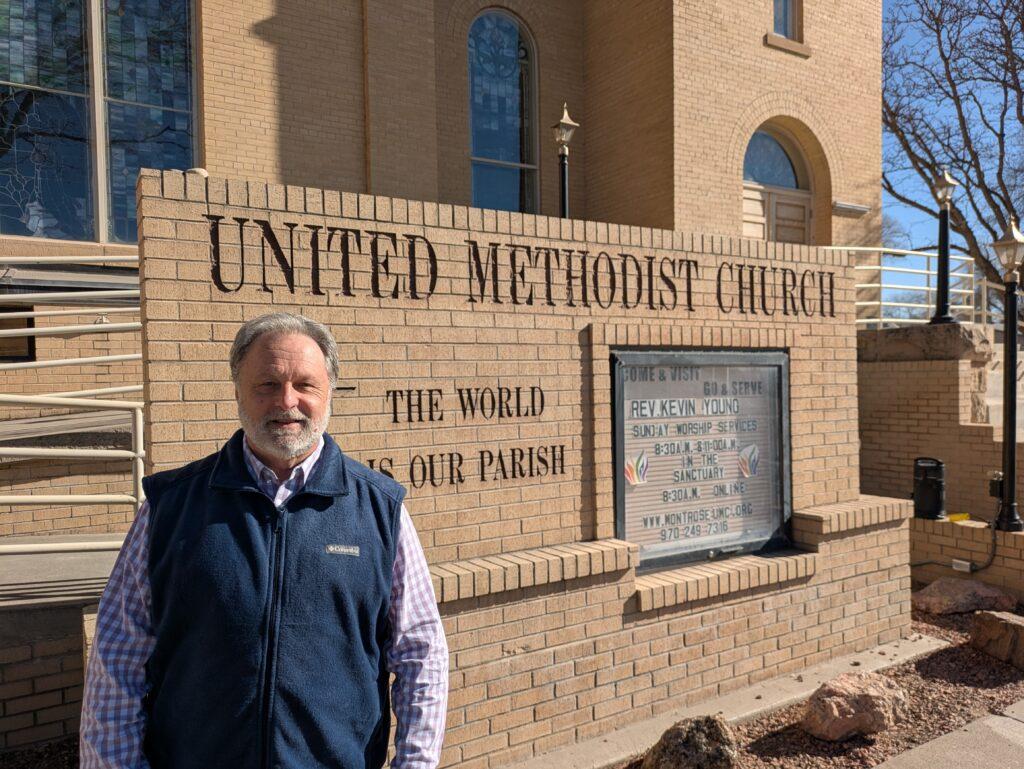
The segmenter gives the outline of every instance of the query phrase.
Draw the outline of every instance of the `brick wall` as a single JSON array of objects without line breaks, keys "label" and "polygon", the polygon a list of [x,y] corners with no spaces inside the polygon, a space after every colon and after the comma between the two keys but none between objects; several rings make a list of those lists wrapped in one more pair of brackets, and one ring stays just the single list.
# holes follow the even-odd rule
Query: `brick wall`
[{"label": "brick wall", "polygon": [[[837,8],[807,4],[802,15],[806,57],[764,45],[764,36],[772,27],[772,4],[752,6],[739,0],[709,5],[659,0],[543,3],[532,0],[510,0],[500,5],[521,20],[535,43],[537,80],[535,134],[539,146],[540,212],[554,215],[558,209],[558,166],[548,127],[558,121],[564,101],[581,125],[572,143],[571,209],[594,219],[732,235],[741,233],[742,161],[752,133],[767,120],[792,135],[813,175],[815,243],[877,244],[880,209],[880,0],[863,0]],[[484,0],[449,0],[384,7],[359,2],[247,3],[244,7],[219,1],[202,5],[199,22],[201,162],[211,173],[463,204],[470,202],[468,89],[466,35],[475,16],[494,5]],[[832,216],[833,199],[871,206],[871,214],[857,218]]]},{"label": "brick wall", "polygon": [[[881,139],[878,116],[881,102],[881,0],[802,4],[804,52],[798,54],[765,45],[764,36],[772,30],[773,3],[751,3],[740,0],[712,3],[676,2],[672,2],[675,42],[673,65],[676,94],[674,113],[675,228],[734,234],[740,232],[742,204],[741,185],[744,154],[752,133],[766,122],[787,134],[799,147],[812,175],[814,244],[873,245],[879,244]],[[834,200],[869,206],[872,212],[857,219],[831,215]]]},{"label": "brick wall", "polygon": [[83,669],[81,606],[33,609],[0,610],[0,751],[52,740],[77,733],[80,711]]},{"label": "brick wall", "polygon": [[[647,1],[636,3],[596,2],[584,3],[583,14],[584,64],[586,75],[586,107],[580,131],[587,143],[587,156],[594,172],[588,177],[586,211],[588,218],[659,227],[676,227],[674,160],[675,119],[673,113],[675,98],[672,56],[674,45],[671,4]],[[571,159],[574,172],[577,160],[574,147]]]},{"label": "brick wall", "polygon": [[[911,523],[911,560],[915,565],[912,575],[915,582],[930,583],[941,576],[977,580],[996,586],[1024,600],[1024,533],[1010,532],[994,532],[986,523],[979,521],[937,521],[913,519]],[[970,574],[951,569],[952,558],[968,561],[981,568],[992,556],[990,566]]]},{"label": "brick wall", "polygon": [[364,190],[366,181],[366,129],[364,98],[362,3],[358,0],[323,2],[277,2],[273,0],[239,3],[216,0],[199,4],[197,54],[200,63],[198,105],[200,164],[214,173],[272,179],[289,184],[334,183]]},{"label": "brick wall", "polygon": [[[637,579],[634,568],[610,569],[600,574],[440,604],[452,658],[451,690],[443,766],[471,768],[497,767],[579,741],[597,737],[630,723],[783,674],[795,672],[822,661],[908,635],[909,629],[908,529],[899,512],[889,521],[822,534],[819,524],[837,518],[832,510],[821,518],[810,513],[797,539],[814,554],[811,576],[794,569],[759,587],[740,578],[754,578],[738,567],[732,574],[734,584],[710,588],[711,597],[642,606],[644,578]],[[708,568],[702,579],[719,582],[728,562]],[[850,506],[871,510],[869,504]]]},{"label": "brick wall", "polygon": [[[959,327],[946,329],[926,328],[860,332],[861,356],[857,371],[860,411],[861,469],[860,482],[863,492],[909,499],[913,488],[913,462],[916,457],[932,457],[945,462],[946,506],[949,512],[969,513],[976,518],[993,518],[997,502],[988,495],[988,476],[1002,467],[1001,426],[989,423],[984,404],[991,347],[990,339],[961,336],[968,333]],[[1018,470],[1018,484],[1024,477]]]}]

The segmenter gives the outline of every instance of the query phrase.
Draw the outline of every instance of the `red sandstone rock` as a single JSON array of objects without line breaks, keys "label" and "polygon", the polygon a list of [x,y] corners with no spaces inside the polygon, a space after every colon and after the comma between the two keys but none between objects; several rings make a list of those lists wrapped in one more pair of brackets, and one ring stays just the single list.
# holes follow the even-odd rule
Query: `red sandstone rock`
[{"label": "red sandstone rock", "polygon": [[982,611],[974,614],[971,632],[971,645],[991,656],[1008,663],[1019,669],[1024,670],[1024,617],[1006,612],[994,612]]},{"label": "red sandstone rock", "polygon": [[837,742],[858,734],[870,734],[886,730],[904,718],[907,711],[908,703],[906,693],[889,678],[875,673],[844,673],[820,686],[807,702],[801,726],[809,734],[820,739]]},{"label": "red sandstone rock", "polygon": [[732,769],[737,765],[738,753],[733,733],[728,725],[720,715],[681,720],[668,729],[643,758],[640,769]]},{"label": "red sandstone rock", "polygon": [[923,589],[912,594],[912,605],[916,609],[933,614],[967,613],[979,610],[1012,611],[1018,602],[1015,597],[997,588],[977,580],[950,578],[940,578]]}]

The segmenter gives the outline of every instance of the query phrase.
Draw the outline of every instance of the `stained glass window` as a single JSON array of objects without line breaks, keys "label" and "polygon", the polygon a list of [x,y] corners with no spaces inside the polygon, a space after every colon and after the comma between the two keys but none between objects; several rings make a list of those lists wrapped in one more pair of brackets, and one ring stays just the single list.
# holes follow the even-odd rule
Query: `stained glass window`
[{"label": "stained glass window", "polygon": [[799,189],[798,176],[791,158],[776,138],[763,131],[756,131],[748,144],[744,160],[743,180],[766,185],[794,189]]},{"label": "stained glass window", "polygon": [[88,89],[87,68],[87,38],[84,3],[80,0],[3,0],[0,4],[0,80],[10,83],[65,91],[85,95]]},{"label": "stained glass window", "polygon": [[110,198],[109,236],[112,240],[132,242],[136,239],[135,182],[140,168],[185,169],[192,165],[191,77],[190,9],[188,0],[105,0],[105,25],[109,192]]},{"label": "stained glass window", "polygon": [[470,28],[468,42],[473,206],[529,212],[535,211],[537,178],[534,106],[534,59],[530,42],[522,26],[508,14],[492,11],[480,15]]},{"label": "stained glass window", "polygon": [[[140,167],[185,169],[192,165],[192,68],[190,0],[1,0],[0,5],[0,233],[79,240],[108,239],[130,242],[136,240],[135,181]],[[98,83],[91,80],[90,52],[102,49],[106,70]],[[88,19],[91,3],[102,3],[103,28],[89,32]],[[103,157],[108,171],[106,179],[95,178]],[[107,195],[106,206],[96,206],[96,189]],[[104,221],[97,221],[97,209],[109,211]],[[95,124],[106,125],[106,130],[94,135]]]},{"label": "stained glass window", "polygon": [[82,3],[71,0],[5,0],[0,3],[0,85],[0,234],[70,239],[94,238],[95,225],[91,170],[86,28]]},{"label": "stained glass window", "polygon": [[91,183],[87,99],[35,89],[0,86],[0,194],[0,234],[81,240],[92,238],[94,233],[93,197]]}]

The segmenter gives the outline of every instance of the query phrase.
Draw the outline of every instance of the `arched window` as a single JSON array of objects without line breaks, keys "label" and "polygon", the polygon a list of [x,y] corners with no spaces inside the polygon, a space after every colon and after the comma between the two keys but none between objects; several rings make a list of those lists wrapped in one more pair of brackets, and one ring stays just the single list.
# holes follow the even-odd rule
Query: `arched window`
[{"label": "arched window", "polygon": [[765,131],[756,131],[747,147],[744,160],[744,180],[772,186],[796,189],[800,187],[795,166],[789,154],[775,137]]},{"label": "arched window", "polygon": [[811,242],[811,194],[809,190],[809,178],[794,143],[785,137],[762,129],[754,133],[746,149],[743,170],[743,236],[757,239],[807,244]]},{"label": "arched window", "polygon": [[535,56],[532,44],[523,25],[510,14],[493,10],[482,13],[471,25],[468,37],[468,58],[470,113],[470,151],[472,174],[472,202],[473,206],[534,213],[537,209],[537,186],[535,98]]}]

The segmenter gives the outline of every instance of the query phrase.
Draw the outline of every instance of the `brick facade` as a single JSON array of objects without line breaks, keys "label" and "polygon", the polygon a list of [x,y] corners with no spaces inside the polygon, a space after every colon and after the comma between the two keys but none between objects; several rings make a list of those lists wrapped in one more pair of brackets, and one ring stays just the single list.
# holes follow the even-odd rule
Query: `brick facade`
[{"label": "brick facade", "polygon": [[[712,7],[672,0],[541,3],[534,0],[511,0],[500,5],[524,24],[535,48],[537,113],[532,132],[540,147],[540,213],[558,213],[558,160],[548,128],[560,119],[563,101],[581,125],[571,145],[571,210],[590,219],[728,235],[741,233],[743,155],[751,135],[765,122],[787,133],[799,149],[812,175],[814,243],[877,244],[880,213],[881,2],[865,0],[844,4],[841,20],[827,8],[807,3],[803,9],[803,44],[799,54],[764,42],[772,26],[772,4],[731,0]],[[287,8],[267,2],[239,6],[219,0],[202,6],[199,22],[201,162],[212,174],[468,205],[471,201],[466,33],[478,13],[495,5],[482,0],[438,0],[380,7],[352,0]],[[871,213],[858,219],[832,215],[833,200],[871,207]],[[322,23],[307,24],[311,10]]]},{"label": "brick facade", "polygon": [[0,611],[0,751],[17,748],[77,733],[83,684],[82,615],[80,607],[41,607]]},{"label": "brick facade", "polygon": [[[984,521],[939,521],[911,519],[911,559],[913,564],[912,577],[915,582],[928,583],[942,577],[950,577],[978,580],[998,587],[1024,600],[1024,558],[1021,554],[1024,547],[1024,532],[994,532]],[[951,565],[953,558],[971,562],[978,570],[970,574],[952,570]]]},{"label": "brick facade", "polygon": [[[913,490],[913,464],[916,457],[933,457],[945,463],[946,509],[954,513],[968,513],[975,518],[992,519],[996,513],[996,501],[987,494],[990,474],[1002,468],[1002,428],[990,422],[984,402],[991,356],[991,339],[961,337],[961,327],[923,328],[859,332],[862,354],[857,368],[860,411],[861,488],[864,492],[908,499]],[[1024,476],[1018,471],[1018,484]]]}]

